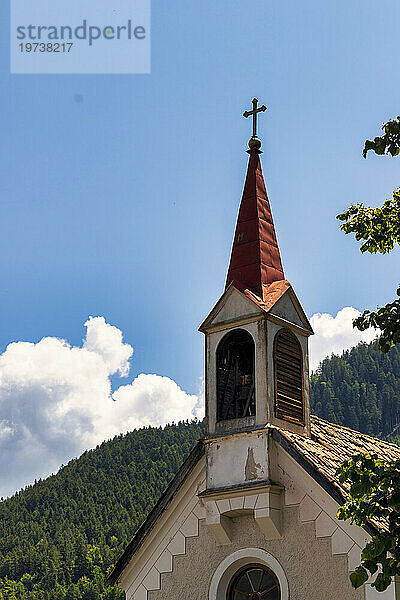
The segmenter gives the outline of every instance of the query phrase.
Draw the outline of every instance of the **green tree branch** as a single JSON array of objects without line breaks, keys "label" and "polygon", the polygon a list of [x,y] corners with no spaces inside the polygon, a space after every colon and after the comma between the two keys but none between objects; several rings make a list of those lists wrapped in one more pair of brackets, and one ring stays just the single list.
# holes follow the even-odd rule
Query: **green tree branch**
[{"label": "green tree branch", "polygon": [[353,326],[362,331],[371,327],[378,328],[381,332],[377,342],[378,349],[386,354],[395,344],[400,343],[400,285],[396,292],[399,298],[374,311],[365,310],[362,315],[353,321]]},{"label": "green tree branch", "polygon": [[[384,254],[393,250],[395,246],[400,246],[400,188],[392,192],[392,198],[385,201],[381,207],[375,208],[368,207],[360,203],[350,206],[348,210],[338,215],[336,219],[343,221],[339,228],[347,234],[354,234],[357,241],[362,242],[360,252],[379,253]],[[361,316],[353,321],[353,326],[362,331],[372,327],[380,329],[381,334],[378,340],[378,348],[383,352],[388,352],[395,344],[400,342],[400,285],[396,293],[399,298],[374,311],[365,310]],[[400,152],[400,116],[396,119],[383,124],[384,136],[376,137],[373,141],[367,140],[363,151],[364,158],[370,149],[379,155],[389,154],[396,157]]]},{"label": "green tree branch", "polygon": [[[388,588],[394,576],[400,576],[400,459],[387,464],[375,455],[357,454],[342,464],[337,473],[340,482],[350,486],[348,499],[338,512],[338,518],[343,520],[350,519],[352,523],[362,526],[375,521],[379,522],[380,528],[363,550],[361,556],[361,563],[350,576],[353,587],[357,588],[367,582],[370,576],[377,574],[372,584],[378,592],[383,592]],[[384,254],[393,250],[396,245],[400,245],[400,188],[393,191],[391,199],[385,201],[381,207],[373,208],[360,204],[350,206],[348,210],[336,217],[343,223],[339,227],[347,234],[353,233],[357,241],[362,243],[359,251]],[[381,332],[378,342],[378,349],[385,353],[396,344],[400,342],[400,285],[396,291],[398,298],[373,312],[367,310],[358,318],[353,321],[353,326],[362,331],[371,327],[378,328]],[[400,154],[400,117],[383,124],[384,135],[366,141],[363,152],[364,159],[370,150],[379,155],[387,155],[396,156]]]},{"label": "green tree branch", "polygon": [[364,241],[359,250],[363,253],[368,252],[372,254],[378,252],[384,254],[390,252],[395,246],[400,244],[400,188],[392,192],[392,198],[385,201],[382,207],[374,208],[367,207],[362,204],[353,205],[346,211],[338,215],[337,219],[344,222],[340,225],[340,229],[347,234],[354,233],[357,241]]},{"label": "green tree branch", "polygon": [[[361,563],[350,576],[353,587],[357,588],[364,584],[371,576],[378,572],[372,584],[379,592],[385,591],[391,583],[393,577],[400,574],[400,460],[386,463],[375,455],[365,454],[358,454],[343,463],[336,473],[341,483],[351,485],[347,501],[338,511],[338,518],[342,520],[350,519],[352,523],[361,526],[378,521],[383,525],[382,529],[372,537],[363,550],[361,556]],[[388,524],[385,529],[384,523]]]},{"label": "green tree branch", "polygon": [[375,137],[373,141],[369,140],[366,140],[363,153],[365,159],[369,150],[373,150],[378,155],[388,154],[392,156],[397,156],[400,152],[400,117],[397,117],[397,119],[391,120],[383,124],[382,129],[385,135],[381,136]]}]

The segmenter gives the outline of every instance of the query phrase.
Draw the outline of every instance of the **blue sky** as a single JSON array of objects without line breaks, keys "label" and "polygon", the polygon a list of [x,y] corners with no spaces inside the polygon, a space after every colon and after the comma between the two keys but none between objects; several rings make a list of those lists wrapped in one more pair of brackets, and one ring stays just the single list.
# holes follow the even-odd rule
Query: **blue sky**
[{"label": "blue sky", "polygon": [[397,50],[400,4],[393,0],[324,3],[310,0],[245,3],[236,0],[159,2],[152,0],[152,71],[150,75],[9,75],[8,3],[0,5],[0,99],[1,145],[0,284],[1,351],[12,341],[38,342],[44,336],[60,337],[79,347],[85,335],[84,324],[89,315],[100,315],[123,332],[124,340],[135,348],[130,374],[151,373],[169,377],[190,394],[197,393],[203,368],[203,339],[196,329],[223,290],[235,220],[246,167],[250,122],[241,116],[255,95],[269,107],[259,123],[263,146],[263,166],[287,279],[291,281],[307,313],[335,313],[346,305],[361,309],[392,301],[399,271],[399,255],[362,257],[354,240],[340,232],[334,216],[355,201],[379,205],[400,183],[397,159],[361,156],[364,139],[377,136],[382,122],[400,113],[399,54]]}]

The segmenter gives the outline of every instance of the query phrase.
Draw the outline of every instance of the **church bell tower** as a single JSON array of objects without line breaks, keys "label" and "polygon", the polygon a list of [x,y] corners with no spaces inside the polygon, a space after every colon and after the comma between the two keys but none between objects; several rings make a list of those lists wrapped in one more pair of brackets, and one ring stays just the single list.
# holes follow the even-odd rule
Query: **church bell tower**
[{"label": "church bell tower", "polygon": [[258,107],[258,100],[253,98],[253,110],[244,112],[244,117],[253,117],[253,134],[249,142],[247,172],[238,216],[224,292],[199,329],[205,334],[206,374],[206,441],[207,480],[205,494],[210,496],[231,490],[270,485],[274,478],[269,449],[269,428],[275,427],[306,436],[310,435],[309,369],[308,338],[313,332],[310,324],[290,283],[285,277],[260,160],[261,142],[257,135],[257,115],[266,110],[265,106]]}]

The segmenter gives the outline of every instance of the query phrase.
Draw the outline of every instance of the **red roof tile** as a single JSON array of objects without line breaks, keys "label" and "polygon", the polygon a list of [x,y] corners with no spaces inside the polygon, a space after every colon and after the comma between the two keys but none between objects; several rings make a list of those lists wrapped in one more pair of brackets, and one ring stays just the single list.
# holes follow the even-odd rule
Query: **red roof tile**
[{"label": "red roof tile", "polygon": [[237,288],[262,309],[267,312],[272,309],[274,305],[291,286],[290,282],[284,279],[283,280],[277,281],[270,284],[262,284],[262,298],[249,289],[243,289],[240,283],[234,280],[230,284]]}]

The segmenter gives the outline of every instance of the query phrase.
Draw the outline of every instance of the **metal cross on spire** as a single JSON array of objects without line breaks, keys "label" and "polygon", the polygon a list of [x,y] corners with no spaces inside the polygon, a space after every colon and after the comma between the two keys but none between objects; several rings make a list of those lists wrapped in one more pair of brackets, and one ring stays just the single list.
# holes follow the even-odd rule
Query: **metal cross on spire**
[{"label": "metal cross on spire", "polygon": [[253,98],[252,102],[253,110],[244,112],[243,115],[246,118],[253,115],[253,133],[252,137],[249,141],[249,146],[250,150],[255,149],[260,151],[261,143],[257,135],[257,115],[259,112],[263,112],[267,110],[267,106],[263,105],[257,109],[258,103],[258,98]]}]

